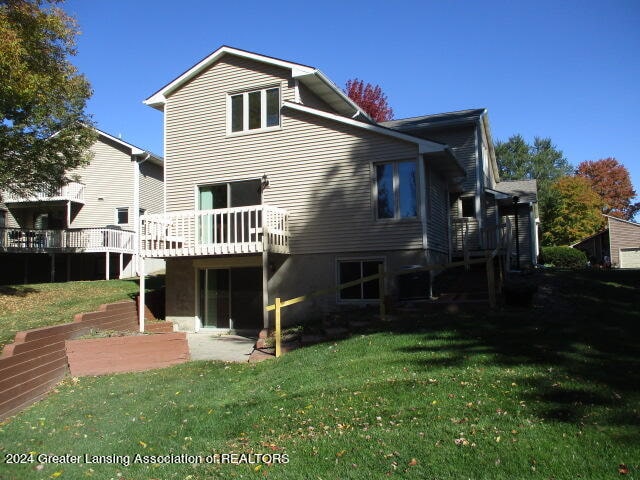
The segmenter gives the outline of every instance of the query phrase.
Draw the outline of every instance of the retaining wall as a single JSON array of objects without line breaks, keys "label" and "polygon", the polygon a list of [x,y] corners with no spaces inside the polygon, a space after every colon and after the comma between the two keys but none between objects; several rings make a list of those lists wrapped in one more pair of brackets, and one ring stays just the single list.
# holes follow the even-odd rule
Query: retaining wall
[{"label": "retaining wall", "polygon": [[99,311],[75,315],[74,322],[66,324],[34,329],[18,333],[13,344],[6,345],[0,357],[0,419],[10,416],[41,398],[56,384],[63,379],[68,369],[68,362],[65,350],[65,340],[79,337],[94,329],[128,331],[138,330],[136,301],[125,301],[101,306]]}]

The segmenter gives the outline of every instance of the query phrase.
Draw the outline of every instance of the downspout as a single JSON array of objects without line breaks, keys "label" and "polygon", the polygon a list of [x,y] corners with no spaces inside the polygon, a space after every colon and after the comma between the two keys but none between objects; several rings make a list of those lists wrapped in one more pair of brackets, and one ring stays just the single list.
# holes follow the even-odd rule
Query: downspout
[{"label": "downspout", "polygon": [[535,210],[535,204],[532,202],[529,203],[530,213],[530,227],[531,249],[531,261],[533,266],[537,265],[538,247],[537,226]]},{"label": "downspout", "polygon": [[481,233],[484,227],[484,218],[482,210],[482,203],[483,184],[482,180],[483,170],[482,134],[481,123],[481,119],[479,119],[476,125],[475,134],[476,164],[476,176],[475,209],[476,219],[478,223],[478,231],[479,241],[481,248],[484,248],[483,236]]},{"label": "downspout", "polygon": [[[427,189],[425,165],[425,160],[423,155],[418,155],[418,166],[420,201],[420,211],[422,234],[422,239],[423,253],[426,265],[430,264],[430,260],[428,251],[429,245],[428,236],[427,213]],[[432,288],[433,282],[433,271],[429,271],[430,276],[429,285],[429,297],[433,298],[433,292]]]}]

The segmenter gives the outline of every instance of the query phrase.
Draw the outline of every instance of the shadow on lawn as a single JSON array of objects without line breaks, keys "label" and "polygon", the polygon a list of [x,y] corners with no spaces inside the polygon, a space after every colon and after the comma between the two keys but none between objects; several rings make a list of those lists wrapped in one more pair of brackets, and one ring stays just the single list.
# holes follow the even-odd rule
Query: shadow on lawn
[{"label": "shadow on lawn", "polygon": [[[583,271],[545,273],[538,276],[541,288],[532,308],[524,309],[505,307],[492,312],[486,310],[454,314],[425,314],[405,318],[391,328],[395,332],[422,332],[428,342],[442,338],[439,346],[418,346],[402,349],[406,353],[430,351],[443,354],[434,360],[415,359],[417,363],[426,369],[466,364],[480,353],[491,356],[492,364],[507,368],[522,366],[538,366],[545,374],[518,380],[524,391],[524,400],[535,409],[536,414],[548,419],[579,424],[587,421],[595,406],[602,406],[607,413],[596,421],[614,425],[640,425],[638,409],[638,395],[640,385],[640,271]],[[619,414],[625,408],[628,414]]]},{"label": "shadow on lawn", "polygon": [[40,291],[31,287],[24,287],[4,286],[0,286],[0,295],[8,295],[13,296],[24,297],[31,293],[36,293]]}]

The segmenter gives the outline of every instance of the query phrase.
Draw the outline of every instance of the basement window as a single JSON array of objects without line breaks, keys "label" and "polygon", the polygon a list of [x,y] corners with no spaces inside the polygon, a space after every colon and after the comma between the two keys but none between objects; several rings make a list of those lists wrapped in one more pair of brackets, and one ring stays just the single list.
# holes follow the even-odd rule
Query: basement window
[{"label": "basement window", "polygon": [[[383,259],[365,259],[361,260],[338,260],[338,283],[341,284],[360,279],[378,273],[378,267],[383,264]],[[343,289],[339,290],[339,300],[344,301],[373,300],[379,299],[379,280],[375,279]]]}]

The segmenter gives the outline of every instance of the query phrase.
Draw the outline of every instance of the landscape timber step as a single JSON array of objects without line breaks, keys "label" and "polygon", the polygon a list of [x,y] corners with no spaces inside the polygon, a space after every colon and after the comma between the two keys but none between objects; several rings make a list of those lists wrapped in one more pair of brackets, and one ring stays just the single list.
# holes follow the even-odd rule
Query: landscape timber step
[{"label": "landscape timber step", "polygon": [[174,331],[173,324],[172,322],[163,321],[153,322],[145,321],[145,332],[160,333],[170,333]]}]

